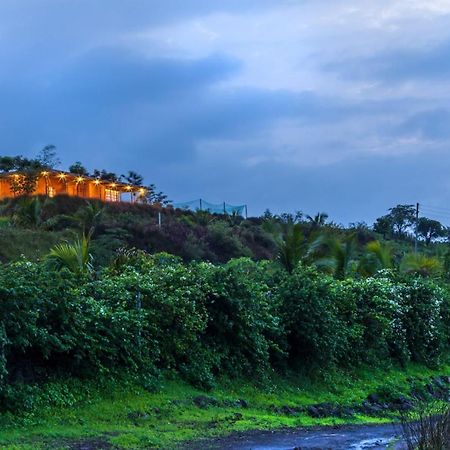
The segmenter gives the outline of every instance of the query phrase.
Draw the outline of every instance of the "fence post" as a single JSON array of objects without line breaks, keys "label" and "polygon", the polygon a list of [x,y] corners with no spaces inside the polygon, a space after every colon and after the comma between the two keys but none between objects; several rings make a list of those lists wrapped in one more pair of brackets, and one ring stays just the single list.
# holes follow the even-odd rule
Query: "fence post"
[{"label": "fence post", "polygon": [[200,207],[200,211],[202,211],[202,201],[201,197],[199,201]]}]

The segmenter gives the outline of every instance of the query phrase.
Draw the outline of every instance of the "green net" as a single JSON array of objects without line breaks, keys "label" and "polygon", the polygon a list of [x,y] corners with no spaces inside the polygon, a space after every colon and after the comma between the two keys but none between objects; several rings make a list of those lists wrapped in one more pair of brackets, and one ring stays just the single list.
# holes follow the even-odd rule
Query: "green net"
[{"label": "green net", "polygon": [[211,213],[219,214],[238,215],[242,216],[246,215],[246,211],[247,209],[246,205],[232,205],[225,202],[216,204],[207,201],[202,199],[197,199],[199,200],[195,200],[184,202],[173,203],[174,208],[183,209],[193,211],[207,211]]}]

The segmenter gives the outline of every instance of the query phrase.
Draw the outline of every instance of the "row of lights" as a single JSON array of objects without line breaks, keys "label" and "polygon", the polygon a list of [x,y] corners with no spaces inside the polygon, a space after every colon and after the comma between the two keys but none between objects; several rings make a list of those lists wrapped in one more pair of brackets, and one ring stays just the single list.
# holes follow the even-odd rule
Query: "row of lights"
[{"label": "row of lights", "polygon": [[[64,173],[61,173],[57,175],[61,180],[65,180],[68,176]],[[84,177],[78,176],[80,177],[76,177],[76,182],[79,183],[84,181]],[[49,175],[49,171],[43,171],[42,170],[41,175],[45,177]],[[133,186],[127,185],[126,184],[125,189],[129,191],[131,191]],[[146,190],[144,188],[140,188],[139,191],[141,194],[145,194]],[[97,179],[92,182],[97,185],[98,185],[102,182],[98,179]],[[113,183],[109,186],[114,188],[117,187],[117,183]],[[20,177],[20,175],[16,174],[12,176],[16,179]]]},{"label": "row of lights", "polygon": [[[58,177],[63,180],[63,179],[67,178],[67,174],[61,173],[57,175],[59,176]],[[76,177],[76,182],[79,183],[84,181],[84,177],[78,176],[80,177]],[[102,182],[98,179],[96,179],[92,182],[96,185],[102,184],[100,183]],[[133,190],[132,189],[132,186],[126,184],[125,189],[129,191]],[[145,193],[145,189],[140,187],[139,191],[142,195],[143,194]],[[41,175],[46,176],[48,176],[49,172],[43,171],[45,172],[41,172]],[[117,187],[117,183],[111,183],[110,187],[114,187],[113,188]]]}]

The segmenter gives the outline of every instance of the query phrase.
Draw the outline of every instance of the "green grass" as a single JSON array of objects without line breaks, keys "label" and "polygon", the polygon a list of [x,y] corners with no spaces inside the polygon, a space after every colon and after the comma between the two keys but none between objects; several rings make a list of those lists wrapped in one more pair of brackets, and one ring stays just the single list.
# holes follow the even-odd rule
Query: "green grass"
[{"label": "green grass", "polygon": [[18,260],[23,256],[32,261],[40,259],[48,253],[51,247],[65,240],[73,240],[74,233],[69,231],[62,232],[48,231],[36,229],[26,229],[7,225],[6,227],[4,218],[0,219],[0,261],[4,262]]},{"label": "green grass", "polygon": [[[397,369],[385,370],[364,369],[352,376],[345,374],[335,374],[315,380],[304,376],[292,377],[288,379],[274,379],[263,387],[243,382],[223,382],[216,390],[204,392],[178,380],[166,381],[157,392],[149,392],[134,383],[110,383],[102,388],[96,387],[91,383],[70,383],[75,394],[69,405],[37,406],[35,411],[19,417],[6,416],[0,417],[0,449],[68,449],[76,442],[85,439],[98,439],[103,442],[108,442],[122,449],[157,448],[175,448],[177,442],[221,435],[235,431],[349,423],[385,422],[391,420],[393,416],[377,418],[358,415],[349,420],[334,418],[314,419],[305,414],[285,415],[275,412],[273,407],[288,406],[293,407],[329,401],[347,405],[359,403],[370,394],[381,389],[405,394],[409,392],[411,378],[426,383],[431,376],[450,373],[450,367],[443,367],[435,371],[419,366],[410,365],[406,370]],[[200,394],[215,398],[220,402],[244,399],[248,402],[248,408],[232,406],[213,406],[203,409],[194,405],[192,399]]]}]

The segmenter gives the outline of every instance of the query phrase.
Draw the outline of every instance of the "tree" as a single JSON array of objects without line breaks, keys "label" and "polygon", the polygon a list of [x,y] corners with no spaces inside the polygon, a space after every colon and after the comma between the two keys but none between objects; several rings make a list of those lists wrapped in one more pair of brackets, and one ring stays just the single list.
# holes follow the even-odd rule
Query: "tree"
[{"label": "tree", "polygon": [[433,240],[445,236],[445,230],[443,226],[439,221],[431,219],[425,217],[421,217],[418,221],[417,226],[417,234],[425,240],[426,245],[429,245]]},{"label": "tree", "polygon": [[61,243],[54,246],[46,257],[46,260],[52,265],[58,269],[66,268],[76,274],[87,274],[91,273],[93,269],[92,262],[92,256],[89,251],[90,239],[84,235],[81,239],[77,239],[73,244],[67,243]]},{"label": "tree", "polygon": [[76,161],[76,162],[72,164],[69,168],[69,172],[80,176],[88,176],[89,174],[87,170],[80,161]]},{"label": "tree", "polygon": [[0,158],[0,171],[6,173],[11,172],[15,172],[13,176],[9,177],[9,180],[12,192],[16,195],[30,195],[35,189],[37,180],[41,171],[46,168],[39,160],[25,158],[19,155],[14,157],[4,157]]},{"label": "tree", "polygon": [[312,229],[316,229],[321,227],[325,225],[328,218],[328,214],[323,212],[319,212],[313,217],[309,215],[305,216],[310,223]]},{"label": "tree", "polygon": [[172,201],[168,200],[167,195],[160,191],[156,191],[156,187],[153,183],[144,189],[144,193],[141,195],[141,199],[150,204],[154,204],[164,206],[168,205],[168,204]]},{"label": "tree", "polygon": [[428,277],[437,276],[442,273],[442,265],[439,259],[435,257],[430,257],[420,253],[416,254],[411,253],[404,256],[402,259],[400,266],[400,271],[404,273],[411,274],[417,274]]},{"label": "tree", "polygon": [[97,169],[96,168],[93,172],[93,177],[97,178],[104,181],[115,182],[119,182],[120,178],[116,173],[112,172],[107,172],[106,170],[102,169],[101,171]]},{"label": "tree", "polygon": [[324,243],[324,236],[319,236],[314,239],[307,239],[302,232],[302,228],[300,223],[268,222],[269,226],[263,229],[272,233],[278,248],[277,258],[281,265],[290,273],[297,267],[300,262],[307,264],[313,264],[318,258]]},{"label": "tree", "polygon": [[332,271],[334,277],[338,279],[344,279],[350,276],[354,271],[356,247],[355,237],[352,235],[346,238],[342,243],[337,238],[333,237],[326,240],[324,245],[327,250],[328,255],[320,259],[315,263],[317,267]]},{"label": "tree", "polygon": [[393,228],[392,219],[390,215],[386,215],[379,218],[377,218],[373,226],[373,230],[377,233],[382,234],[384,240],[385,239],[389,236],[393,234]]},{"label": "tree", "polygon": [[358,271],[361,275],[366,276],[372,276],[376,274],[379,270],[392,268],[392,257],[391,250],[388,246],[383,246],[379,241],[375,240],[370,242],[366,245],[365,252],[360,261],[358,267]]},{"label": "tree", "polygon": [[388,216],[392,224],[393,230],[400,237],[404,236],[408,228],[414,224],[415,220],[416,210],[414,205],[401,204],[389,209],[390,212]]},{"label": "tree", "polygon": [[4,157],[0,157],[0,171],[1,173],[5,173],[10,172],[16,170],[18,158],[22,158],[20,157],[16,157],[2,156]]},{"label": "tree", "polygon": [[56,150],[56,146],[52,145],[47,145],[39,152],[36,159],[38,160],[43,167],[50,169],[54,168],[60,164],[60,160],[57,156]]},{"label": "tree", "polygon": [[136,186],[142,186],[144,178],[141,175],[134,171],[128,171],[128,175],[122,175],[122,179],[123,178],[130,184]]}]

